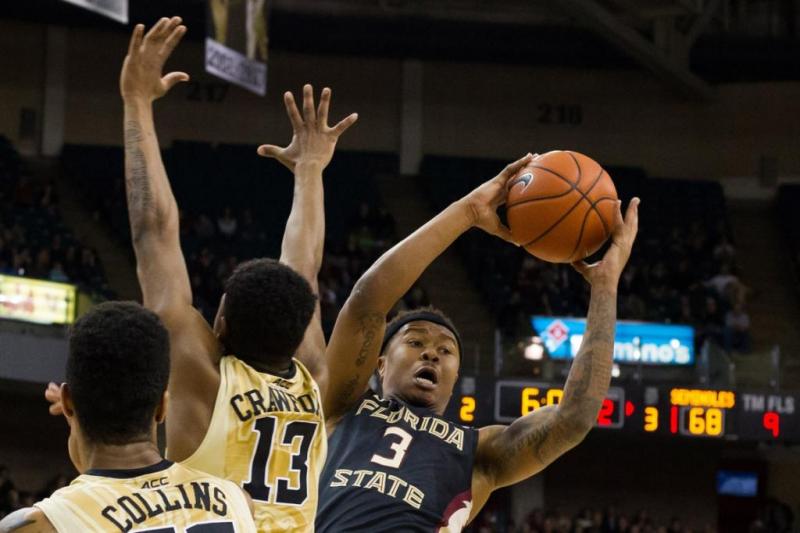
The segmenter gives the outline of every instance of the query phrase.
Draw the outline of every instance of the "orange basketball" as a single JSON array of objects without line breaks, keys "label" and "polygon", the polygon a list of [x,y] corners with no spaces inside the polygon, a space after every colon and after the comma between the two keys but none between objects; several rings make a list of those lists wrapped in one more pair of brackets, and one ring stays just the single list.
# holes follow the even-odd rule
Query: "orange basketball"
[{"label": "orange basketball", "polygon": [[581,260],[597,251],[611,234],[615,220],[614,216],[618,197],[614,184],[607,172],[596,162],[583,154],[569,151],[553,151],[536,157],[509,182],[509,192],[507,204],[507,217],[513,236],[531,254],[546,261],[564,263]]}]

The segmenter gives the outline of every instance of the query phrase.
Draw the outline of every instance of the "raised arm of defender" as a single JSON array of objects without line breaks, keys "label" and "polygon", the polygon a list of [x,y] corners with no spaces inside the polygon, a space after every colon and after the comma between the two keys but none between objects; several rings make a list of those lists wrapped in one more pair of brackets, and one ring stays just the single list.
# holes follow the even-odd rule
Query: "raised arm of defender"
[{"label": "raised arm of defender", "polygon": [[638,229],[638,198],[634,198],[628,207],[624,221],[618,208],[611,246],[601,261],[593,266],[581,262],[573,265],[591,285],[591,297],[587,320],[587,330],[580,349],[573,363],[567,379],[562,400],[558,405],[541,408],[517,420],[509,426],[490,426],[481,429],[473,479],[473,493],[480,507],[492,490],[518,482],[537,473],[561,455],[581,442],[594,424],[610,383],[615,330],[618,281],[630,254]]},{"label": "raised arm of defender", "polygon": [[366,389],[369,378],[375,369],[386,324],[386,316],[395,304],[409,289],[427,267],[463,233],[471,227],[477,227],[513,243],[510,232],[499,220],[496,209],[505,202],[507,195],[506,183],[532,158],[530,154],[506,167],[501,173],[449,207],[383,255],[358,281],[339,315],[326,352],[327,386],[323,395],[324,408],[330,428],[341,418]]},{"label": "raised arm of defender", "polygon": [[[314,109],[313,86],[306,84],[303,89],[303,112],[301,116],[291,92],[284,93],[284,102],[293,130],[292,142],[285,148],[269,145],[261,145],[258,150],[259,155],[275,158],[295,174],[293,204],[284,230],[280,261],[301,274],[310,284],[314,293],[318,294],[318,273],[322,264],[325,233],[324,197],[322,172],[331,161],[339,136],[355,123],[358,117],[354,112],[331,128],[327,124],[332,91],[328,87],[322,90],[318,109]],[[325,341],[321,325],[320,308],[318,300],[314,315],[296,356],[309,370],[316,379],[322,374],[321,367],[324,362]]]},{"label": "raised arm of defender", "polygon": [[203,435],[210,419],[219,382],[217,364],[221,354],[218,341],[202,316],[192,305],[191,286],[179,239],[179,212],[161,157],[153,119],[153,101],[165,95],[176,83],[190,79],[186,73],[172,72],[162,76],[164,64],[186,31],[179,17],[163,18],[145,35],[143,25],[136,25],[120,75],[120,89],[124,105],[125,177],[131,232],[137,263],[137,273],[145,306],[158,314],[169,330],[171,349],[171,371],[169,387],[173,400],[169,405],[168,439],[171,458],[182,459],[191,454]]},{"label": "raised arm of defender", "polygon": [[161,73],[165,62],[186,31],[178,16],[171,19],[163,18],[144,36],[144,26],[137,25],[133,33],[120,77],[120,88],[124,103],[125,179],[132,239],[137,259],[137,273],[146,306],[163,314],[191,307],[192,298],[188,274],[179,243],[179,213],[161,157],[153,119],[152,102],[164,95],[178,82],[188,80],[188,74],[175,71],[162,77]]}]

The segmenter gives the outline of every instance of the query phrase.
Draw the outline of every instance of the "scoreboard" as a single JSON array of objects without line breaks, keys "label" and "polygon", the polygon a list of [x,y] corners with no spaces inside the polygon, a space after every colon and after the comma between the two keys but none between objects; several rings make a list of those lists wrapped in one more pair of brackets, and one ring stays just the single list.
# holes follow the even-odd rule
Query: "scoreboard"
[{"label": "scoreboard", "polygon": [[[643,434],[695,438],[736,439],[758,441],[800,442],[800,414],[795,411],[800,394],[751,391],[722,390],[691,387],[652,385],[620,386],[612,385],[602,404],[595,426],[604,430]],[[497,423],[508,424],[520,417],[544,406],[558,404],[563,396],[563,385],[537,381],[499,380],[492,384],[493,390],[485,382],[471,394],[457,395],[458,407],[457,417],[463,422],[478,425]]]}]

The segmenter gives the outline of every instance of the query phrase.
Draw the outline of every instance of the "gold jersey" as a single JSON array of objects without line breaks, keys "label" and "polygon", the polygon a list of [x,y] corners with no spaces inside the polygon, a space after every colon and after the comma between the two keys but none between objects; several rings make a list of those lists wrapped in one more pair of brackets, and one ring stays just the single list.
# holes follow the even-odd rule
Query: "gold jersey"
[{"label": "gold jersey", "polygon": [[233,483],[181,465],[165,460],[149,467],[131,470],[91,470],[75,479],[70,485],[58,490],[50,497],[35,504],[59,533],[96,532],[205,533],[254,533],[256,529],[246,498],[241,489]]},{"label": "gold jersey", "polygon": [[220,362],[221,380],[210,425],[201,445],[183,464],[235,482],[249,493],[255,505],[255,521],[259,531],[313,531],[317,504],[318,482],[327,454],[327,442],[319,389],[307,369],[295,360],[296,369],[293,377],[285,378],[257,371],[236,357],[226,355]]}]

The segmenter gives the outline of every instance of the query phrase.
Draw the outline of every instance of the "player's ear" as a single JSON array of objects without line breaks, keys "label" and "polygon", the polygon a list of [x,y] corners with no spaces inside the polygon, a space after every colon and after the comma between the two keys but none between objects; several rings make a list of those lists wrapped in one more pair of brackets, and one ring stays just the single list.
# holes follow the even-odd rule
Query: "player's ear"
[{"label": "player's ear", "polygon": [[155,420],[157,424],[163,423],[166,417],[168,402],[169,404],[169,393],[166,389],[162,395],[160,402],[156,409],[155,414]]},{"label": "player's ear", "polygon": [[63,413],[69,422],[74,418],[75,414],[74,403],[71,395],[71,391],[67,383],[62,383],[60,389],[62,408]]},{"label": "player's ear", "polygon": [[384,355],[380,355],[377,362],[378,362],[378,366],[377,368],[380,379],[383,380],[385,371],[385,357]]}]

